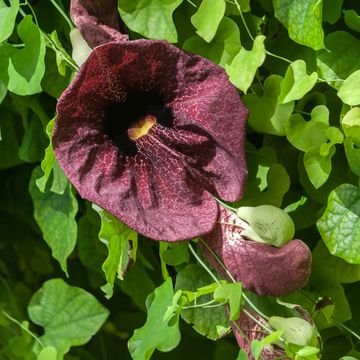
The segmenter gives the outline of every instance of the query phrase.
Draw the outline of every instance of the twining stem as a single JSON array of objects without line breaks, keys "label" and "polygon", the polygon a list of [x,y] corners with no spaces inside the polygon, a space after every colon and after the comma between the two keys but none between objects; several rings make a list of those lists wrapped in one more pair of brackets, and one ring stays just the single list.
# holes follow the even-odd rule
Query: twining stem
[{"label": "twining stem", "polygon": [[74,25],[73,24],[67,15],[63,10],[56,2],[55,0],[50,0],[53,5],[58,11],[62,16],[68,24],[71,30],[74,29]]},{"label": "twining stem", "polygon": [[[221,259],[218,256],[208,245],[203,239],[199,239],[202,243],[207,249],[219,264],[223,269],[231,280],[231,281],[235,283],[237,282],[234,278],[233,276],[227,268],[223,263]],[[269,317],[260,311],[247,296],[247,295],[243,293],[242,296],[244,299],[256,313],[266,320],[268,321]]]},{"label": "twining stem", "polygon": [[[196,259],[201,265],[209,274],[213,278],[216,283],[221,283],[217,278],[211,271],[208,267],[197,254],[189,242],[189,249]],[[268,328],[251,314],[246,308],[241,310],[248,316],[256,323],[269,333],[274,332]],[[266,320],[270,319],[258,309],[250,300],[244,293],[242,295],[245,301],[252,307],[255,312]],[[236,283],[237,282],[221,261],[217,256],[207,245],[202,239],[200,239],[210,251],[227,273],[232,281]],[[239,332],[246,340],[246,341],[250,343],[250,341],[248,338],[239,327],[237,323],[233,321],[233,324]]]},{"label": "twining stem", "polygon": [[191,252],[196,259],[201,265],[209,274],[213,279],[216,283],[220,283],[220,282],[217,278],[211,271],[197,254],[196,252],[193,248],[190,243],[188,245]]},{"label": "twining stem", "polygon": [[2,312],[9,320],[18,325],[21,329],[27,333],[33,338],[37,341],[42,348],[45,348],[45,346],[43,342],[32,332],[28,329],[16,319],[14,318],[5,311],[3,309]]},{"label": "twining stem", "polygon": [[240,17],[245,28],[251,40],[254,42],[255,39],[254,38],[251,33],[243,16],[243,15],[240,4],[239,4],[238,0],[234,0],[236,6],[238,10]]},{"label": "twining stem", "polygon": [[[51,43],[54,48],[53,49],[56,53],[56,51],[61,53],[63,56],[64,61],[65,61],[76,71],[80,68],[74,63],[70,62],[67,58],[68,54],[64,53],[64,51],[60,48],[57,45],[38,25],[35,13],[33,13],[33,11],[31,7],[28,3],[26,3],[30,8],[30,10],[33,14],[34,19],[36,24],[37,25],[39,30],[41,33],[49,43]],[[19,11],[22,16],[24,17],[27,15],[20,7]]]}]

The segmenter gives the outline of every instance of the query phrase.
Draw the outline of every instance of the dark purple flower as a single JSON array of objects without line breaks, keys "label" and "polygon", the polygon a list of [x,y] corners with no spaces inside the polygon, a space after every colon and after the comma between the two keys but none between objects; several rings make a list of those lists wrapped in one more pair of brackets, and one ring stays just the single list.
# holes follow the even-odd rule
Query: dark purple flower
[{"label": "dark purple flower", "polygon": [[[254,360],[254,357],[251,352],[251,342],[254,340],[261,340],[265,338],[268,334],[263,327],[270,328],[268,322],[258,315],[248,309],[246,309],[257,321],[257,322],[247,315],[246,315],[244,311],[241,312],[240,317],[236,322],[236,326],[234,322],[230,323],[236,339],[240,348],[244,350],[247,354],[250,360]],[[277,359],[288,360],[290,359],[286,356],[286,352],[280,347],[273,344],[269,344],[263,349],[261,353],[261,359],[266,360],[273,360]],[[263,326],[259,325],[262,324]]]},{"label": "dark purple flower", "polygon": [[71,6],[70,10],[72,19],[81,33],[83,37],[92,48],[110,41],[124,41],[128,40],[128,36],[121,33],[125,31],[122,28],[117,9],[117,0],[71,0]]},{"label": "dark purple flower", "polygon": [[[212,232],[207,235],[203,236],[206,243],[219,257],[235,279],[243,284],[243,287],[260,295],[265,295],[280,296],[288,294],[304,286],[309,277],[311,269],[311,253],[308,247],[301,240],[293,240],[279,248],[269,245],[245,239],[242,236],[242,232],[241,223],[235,213],[221,207],[220,213],[219,222]],[[226,277],[225,271],[219,265],[209,250],[203,245],[203,250],[206,257],[217,270]]]},{"label": "dark purple flower", "polygon": [[228,201],[236,201],[242,196],[247,173],[245,160],[244,145],[247,110],[223,69],[207,60],[184,52],[164,41],[137,40],[126,42],[112,42],[96,47],[92,52],[58,102],[56,123],[54,128],[53,143],[55,154],[61,166],[82,197],[99,205],[140,233],[154,239],[169,241],[188,239],[210,232],[215,225],[218,215],[218,205],[213,195]]}]

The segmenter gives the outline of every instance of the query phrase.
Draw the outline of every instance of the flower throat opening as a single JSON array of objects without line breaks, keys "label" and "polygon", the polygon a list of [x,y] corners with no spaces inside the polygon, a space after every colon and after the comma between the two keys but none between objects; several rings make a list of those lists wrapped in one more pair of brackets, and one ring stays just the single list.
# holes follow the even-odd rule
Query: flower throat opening
[{"label": "flower throat opening", "polygon": [[104,131],[121,152],[128,155],[136,154],[137,149],[135,142],[141,137],[146,135],[151,128],[157,124],[170,128],[173,124],[173,119],[171,109],[166,106],[162,97],[151,92],[137,92],[129,94],[125,102],[119,102],[111,104],[107,109],[104,124]]}]

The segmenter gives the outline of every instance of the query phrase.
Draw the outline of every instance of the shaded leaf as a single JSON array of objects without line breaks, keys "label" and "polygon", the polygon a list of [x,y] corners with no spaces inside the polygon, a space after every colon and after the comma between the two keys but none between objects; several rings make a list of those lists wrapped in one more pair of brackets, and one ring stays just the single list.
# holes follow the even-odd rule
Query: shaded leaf
[{"label": "shaded leaf", "polygon": [[165,39],[172,43],[177,42],[177,32],[172,17],[173,11],[181,4],[183,0],[119,0],[118,5],[121,17],[127,26],[132,30],[148,38],[160,40]]},{"label": "shaded leaf", "polygon": [[217,31],[219,25],[225,13],[225,0],[202,0],[202,1],[196,13],[191,17],[191,21],[198,33],[205,41],[210,42],[214,37]]},{"label": "shaded leaf", "polygon": [[13,116],[11,112],[2,107],[0,110],[0,129],[1,133],[0,148],[0,169],[11,167],[21,163],[23,161],[18,157],[18,152],[20,145],[19,141],[19,137],[17,129],[17,121]]},{"label": "shaded leaf", "polygon": [[176,347],[179,344],[181,335],[178,326],[178,319],[174,322],[172,321],[168,323],[164,321],[164,316],[169,306],[172,305],[174,293],[171,278],[168,278],[162,285],[155,289],[154,293],[147,298],[147,306],[148,314],[146,322],[143,327],[135,330],[133,335],[128,342],[128,347],[132,357],[135,360],[149,360],[156,348],[161,351],[169,351]]},{"label": "shaded leaf", "polygon": [[231,82],[239,89],[245,93],[246,93],[252,82],[254,78],[256,72],[259,66],[261,66],[265,59],[265,49],[264,44],[265,36],[259,34],[255,39],[252,50],[248,51],[242,47],[239,52],[234,58],[230,64],[225,66],[226,70]]},{"label": "shaded leaf", "polygon": [[[99,329],[105,321],[109,313],[106,308],[98,302],[94,296],[80,288],[67,285],[62,279],[53,279],[45,282],[40,290],[33,295],[28,307],[29,318],[36,324],[44,328],[44,333],[40,338],[43,343],[47,346],[55,347],[59,354],[63,355],[69,351],[71,346],[78,346],[87,343],[90,339]],[[37,351],[39,354],[40,349],[37,345]]]},{"label": "shaded leaf", "polygon": [[360,189],[350,184],[342,184],[330,193],[327,206],[325,211],[321,218],[317,221],[317,227],[324,242],[332,254],[339,257],[352,264],[360,264],[360,229],[359,225],[360,211]]},{"label": "shaded leaf", "polygon": [[340,19],[342,11],[343,0],[339,0],[335,1],[331,0],[323,0],[323,9],[322,7],[323,13],[323,21],[332,24],[334,24]]},{"label": "shaded leaf", "polygon": [[342,259],[336,256],[331,255],[328,249],[322,241],[319,241],[315,248],[312,252],[313,261],[312,272],[314,276],[325,276],[334,281],[342,283],[350,283],[355,282],[360,280],[360,265],[352,264],[348,263]]},{"label": "shaded leaf", "polygon": [[29,186],[29,191],[33,200],[34,208],[34,216],[43,234],[44,239],[51,249],[53,257],[60,263],[61,267],[65,272],[67,271],[66,260],[73,250],[76,244],[77,232],[77,225],[75,218],[78,208],[77,200],[73,194],[69,184],[63,195],[61,195],[51,192],[46,188],[44,193],[40,192],[35,182],[42,173],[40,167],[36,167],[33,171]]},{"label": "shaded leaf", "polygon": [[324,48],[324,33],[322,27],[322,0],[273,0],[275,13],[275,17],[288,29],[290,38],[300,44],[308,46],[316,50]]},{"label": "shaded leaf", "polygon": [[20,159],[26,162],[35,162],[41,160],[43,155],[44,150],[46,146],[46,138],[43,130],[43,126],[41,121],[35,114],[31,113],[28,119],[28,123],[26,127],[24,135],[18,153]]},{"label": "shaded leaf", "polygon": [[344,20],[346,25],[351,29],[355,31],[360,32],[360,17],[356,11],[354,10],[344,10]]}]

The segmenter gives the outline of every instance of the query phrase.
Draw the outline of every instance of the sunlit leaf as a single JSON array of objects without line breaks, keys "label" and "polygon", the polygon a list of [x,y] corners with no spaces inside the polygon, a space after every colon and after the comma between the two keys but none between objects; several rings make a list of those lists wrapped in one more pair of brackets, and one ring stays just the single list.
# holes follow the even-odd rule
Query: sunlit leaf
[{"label": "sunlit leaf", "polygon": [[306,69],[306,63],[302,60],[296,60],[290,64],[283,80],[282,81],[280,86],[279,103],[286,103],[291,101],[300,99],[308,92],[312,89],[316,82],[318,77],[316,72],[314,72],[310,75],[307,74]]},{"label": "sunlit leaf", "polygon": [[[0,32],[0,43],[7,39],[11,34],[13,31],[17,14],[19,9],[19,0],[11,0],[8,2],[3,1],[5,0],[0,0],[0,17],[1,21]],[[7,3],[10,3],[10,6],[7,5]]]},{"label": "sunlit leaf", "polygon": [[317,227],[323,240],[332,254],[339,257],[352,264],[360,264],[360,189],[350,184],[342,184],[330,193],[326,210],[317,223]]},{"label": "sunlit leaf", "polygon": [[129,28],[150,39],[165,39],[172,43],[177,42],[177,32],[172,17],[174,10],[181,4],[183,0],[119,0],[118,3],[120,14],[122,19]]},{"label": "sunlit leaf", "polygon": [[300,44],[308,46],[316,50],[324,48],[324,33],[322,27],[322,0],[273,0],[275,13],[275,17],[288,29],[290,38]]},{"label": "sunlit leaf", "polygon": [[216,33],[218,27],[225,13],[225,0],[202,0],[202,1],[196,13],[192,16],[191,21],[198,33],[205,41],[210,42],[214,37]]},{"label": "sunlit leaf", "polygon": [[343,102],[349,105],[359,105],[360,103],[360,70],[353,72],[349,77],[347,77],[339,89],[338,94],[338,95]]},{"label": "sunlit leaf", "polygon": [[171,278],[168,278],[162,285],[155,289],[154,293],[150,295],[147,300],[147,308],[148,314],[146,322],[143,327],[135,330],[133,335],[128,342],[128,347],[132,357],[135,360],[146,360],[150,359],[155,349],[166,352],[171,350],[179,344],[180,340],[180,334],[178,320],[167,322],[163,320],[168,307],[172,305],[173,297],[174,293]]},{"label": "sunlit leaf", "polygon": [[294,107],[294,102],[289,102],[285,104],[279,104],[278,100],[280,93],[280,87],[282,80],[280,76],[272,74],[264,81],[264,88],[262,96],[251,94],[246,95],[243,99],[250,111],[248,122],[251,127],[258,132],[281,136],[285,135],[287,124]]},{"label": "sunlit leaf", "polygon": [[253,44],[253,48],[249,51],[242,47],[239,52],[234,58],[230,64],[225,66],[226,70],[231,82],[239,89],[245,93],[246,93],[252,82],[255,76],[255,74],[259,66],[261,66],[265,59],[265,49],[264,44],[265,36],[260,35],[255,38],[255,40]]}]

